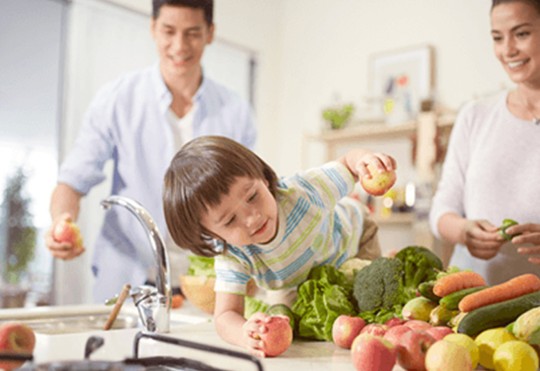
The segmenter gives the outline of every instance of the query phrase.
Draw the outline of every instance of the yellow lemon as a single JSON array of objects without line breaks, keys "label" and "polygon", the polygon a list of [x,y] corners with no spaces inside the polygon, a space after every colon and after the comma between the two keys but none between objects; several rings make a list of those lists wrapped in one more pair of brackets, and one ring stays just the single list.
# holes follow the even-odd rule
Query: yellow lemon
[{"label": "yellow lemon", "polygon": [[479,359],[479,350],[478,346],[472,338],[465,334],[457,333],[453,333],[445,336],[443,340],[455,343],[464,347],[468,350],[471,358],[472,364],[472,369],[476,369]]},{"label": "yellow lemon", "polygon": [[504,343],[513,340],[517,340],[514,336],[504,328],[494,328],[486,330],[481,333],[476,337],[475,342],[478,347],[479,351],[479,363],[484,367],[490,369],[494,369],[493,360],[493,355],[495,351],[498,347]]},{"label": "yellow lemon", "polygon": [[536,371],[539,366],[539,358],[534,348],[525,342],[516,340],[506,342],[498,347],[494,352],[493,359],[494,366],[496,371]]}]

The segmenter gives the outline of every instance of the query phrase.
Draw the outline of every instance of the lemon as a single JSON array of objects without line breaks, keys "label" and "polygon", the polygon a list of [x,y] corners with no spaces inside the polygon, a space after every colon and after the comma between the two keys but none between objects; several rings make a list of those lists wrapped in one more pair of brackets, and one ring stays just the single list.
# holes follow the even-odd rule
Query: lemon
[{"label": "lemon", "polygon": [[534,348],[525,342],[516,340],[506,342],[498,347],[493,354],[493,363],[496,371],[536,371],[539,366],[539,358]]},{"label": "lemon", "polygon": [[466,348],[469,352],[471,358],[472,364],[472,369],[476,369],[479,359],[479,350],[478,346],[472,338],[465,334],[457,333],[453,333],[445,336],[444,340],[460,345]]},{"label": "lemon", "polygon": [[478,347],[479,351],[479,363],[484,367],[490,369],[494,369],[493,360],[493,355],[495,351],[498,347],[504,343],[513,340],[517,340],[514,336],[504,328],[492,328],[494,329],[489,329],[482,332],[476,337],[475,342]]}]

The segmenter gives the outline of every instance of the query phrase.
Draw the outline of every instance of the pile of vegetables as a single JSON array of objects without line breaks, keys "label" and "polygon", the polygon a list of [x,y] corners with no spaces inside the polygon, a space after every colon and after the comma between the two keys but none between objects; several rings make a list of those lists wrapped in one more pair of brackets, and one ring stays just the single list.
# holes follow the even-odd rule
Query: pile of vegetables
[{"label": "pile of vegetables", "polygon": [[369,322],[385,323],[389,318],[400,316],[403,307],[408,301],[417,296],[419,284],[434,280],[439,272],[443,269],[442,261],[432,252],[425,247],[417,246],[408,246],[397,253],[395,258],[387,258],[383,257],[375,259],[372,263],[358,272],[355,277],[354,286],[354,296],[356,300],[360,316]]}]

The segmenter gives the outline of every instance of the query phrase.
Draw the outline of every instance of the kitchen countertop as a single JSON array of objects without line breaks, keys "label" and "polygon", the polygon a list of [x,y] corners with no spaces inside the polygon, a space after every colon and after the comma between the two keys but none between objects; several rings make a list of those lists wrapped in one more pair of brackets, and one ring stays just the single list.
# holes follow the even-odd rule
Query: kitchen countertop
[{"label": "kitchen countertop", "polygon": [[[61,334],[36,334],[37,341],[34,353],[34,362],[38,364],[55,361],[83,360],[86,340],[91,336],[100,336],[104,338],[104,345],[89,357],[93,360],[120,361],[133,356],[133,339],[140,329],[120,329],[110,331],[103,331],[99,330],[79,333]],[[342,349],[329,342],[295,340],[289,349],[281,355],[273,358],[265,358],[261,360],[265,371],[282,371],[286,369],[322,371],[353,371],[349,350]],[[183,308],[171,311],[171,331],[164,335],[188,340],[193,342],[207,344],[237,351],[244,352],[244,349],[227,343],[218,336],[211,321],[211,316],[193,307],[186,301]],[[160,356],[170,356],[192,358],[214,366],[239,371],[256,369],[253,363],[245,361],[162,343],[149,339],[143,339],[140,345],[140,352],[139,357]],[[178,319],[193,318],[196,323],[178,324]],[[395,371],[402,369],[396,366]],[[17,312],[24,312],[23,308]],[[70,311],[75,310],[70,306]],[[81,306],[81,312],[85,306]]]}]

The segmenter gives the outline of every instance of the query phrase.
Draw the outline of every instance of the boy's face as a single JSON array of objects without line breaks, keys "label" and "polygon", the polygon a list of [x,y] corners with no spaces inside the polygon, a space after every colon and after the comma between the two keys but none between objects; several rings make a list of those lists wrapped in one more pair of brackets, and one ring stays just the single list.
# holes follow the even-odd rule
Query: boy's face
[{"label": "boy's face", "polygon": [[160,59],[160,66],[165,78],[183,77],[187,74],[198,72],[205,47],[212,42],[213,38],[214,26],[206,23],[203,10],[186,7],[165,5],[160,8],[158,17],[151,22],[151,31],[157,47]]},{"label": "boy's face", "polygon": [[228,194],[222,197],[219,205],[213,207],[202,217],[201,222],[204,227],[230,244],[237,246],[266,243],[271,241],[277,233],[278,217],[277,202],[268,187],[267,181],[259,179],[253,179],[245,177],[238,177],[232,185]]}]

